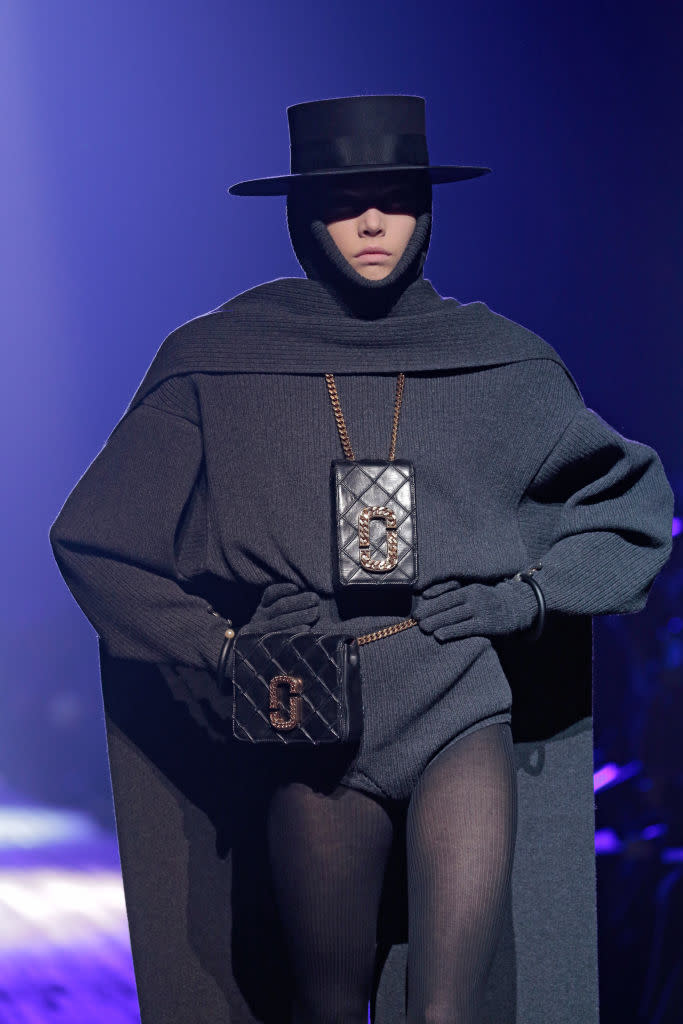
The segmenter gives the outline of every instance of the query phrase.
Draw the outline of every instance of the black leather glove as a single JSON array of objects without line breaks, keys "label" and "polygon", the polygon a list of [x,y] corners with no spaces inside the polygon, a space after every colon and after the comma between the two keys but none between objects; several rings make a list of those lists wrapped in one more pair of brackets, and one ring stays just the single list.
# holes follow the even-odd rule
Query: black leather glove
[{"label": "black leather glove", "polygon": [[249,621],[240,629],[240,633],[255,632],[265,632],[269,630],[276,630],[303,625],[311,625],[318,621],[320,613],[320,602],[319,595],[313,591],[302,591],[293,582],[277,582],[267,586],[262,594],[260,603]]},{"label": "black leather glove", "polygon": [[474,636],[490,637],[509,634],[529,628],[535,620],[538,610],[537,600],[530,586],[522,580],[506,580],[494,585],[475,583],[462,585],[454,578],[431,586],[414,598],[411,614],[423,632],[434,635],[437,640],[444,641]]}]

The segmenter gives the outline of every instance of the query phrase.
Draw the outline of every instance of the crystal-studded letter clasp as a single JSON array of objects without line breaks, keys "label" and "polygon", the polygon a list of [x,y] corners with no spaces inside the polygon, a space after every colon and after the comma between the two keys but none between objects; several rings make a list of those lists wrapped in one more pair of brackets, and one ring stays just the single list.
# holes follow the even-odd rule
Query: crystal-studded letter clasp
[{"label": "crystal-studded letter clasp", "polygon": [[[301,717],[302,699],[300,695],[303,687],[303,682],[301,678],[288,675],[277,675],[271,678],[269,689],[269,715],[270,721],[274,728],[282,730],[289,730],[301,723]],[[280,713],[280,702],[278,696],[278,689],[281,685],[287,687],[287,694],[289,701],[288,711],[290,716],[286,718]]]},{"label": "crystal-studded letter clasp", "polygon": [[[388,571],[397,566],[398,560],[397,521],[394,512],[386,506],[369,506],[362,509],[358,517],[358,536],[360,563],[365,570],[381,572]],[[375,518],[384,519],[386,526],[387,558],[382,559],[372,559],[369,552],[370,542],[370,521]]]}]

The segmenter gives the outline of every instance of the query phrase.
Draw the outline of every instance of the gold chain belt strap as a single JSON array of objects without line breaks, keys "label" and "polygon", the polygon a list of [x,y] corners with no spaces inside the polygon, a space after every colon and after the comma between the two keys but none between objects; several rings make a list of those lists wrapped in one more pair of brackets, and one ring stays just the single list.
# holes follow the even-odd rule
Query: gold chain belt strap
[{"label": "gold chain belt strap", "polygon": [[[350,460],[355,459],[343,415],[333,373],[326,373],[325,378],[332,405],[343,450],[346,458]],[[402,621],[356,638],[359,646],[400,632],[417,624],[417,620],[409,618]],[[405,379],[405,373],[398,373],[392,431],[389,455],[388,459],[394,461],[399,416]]]}]

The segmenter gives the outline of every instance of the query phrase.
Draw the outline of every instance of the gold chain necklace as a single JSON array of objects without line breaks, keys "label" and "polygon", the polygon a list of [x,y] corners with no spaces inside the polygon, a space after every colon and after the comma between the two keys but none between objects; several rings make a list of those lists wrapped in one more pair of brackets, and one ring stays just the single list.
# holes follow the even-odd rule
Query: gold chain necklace
[{"label": "gold chain necklace", "polygon": [[[355,459],[345,422],[333,373],[326,373],[325,378],[343,450],[346,458],[350,460]],[[364,548],[369,548],[369,520],[371,515],[382,515],[387,517],[387,522],[391,521],[388,517],[394,516],[391,510],[383,506],[371,506],[363,510],[359,516],[358,532],[360,545]],[[400,622],[356,638],[360,645],[398,633],[417,624],[417,620],[410,617]],[[398,422],[402,399],[405,377],[405,373],[398,373],[389,456],[390,461],[395,460],[395,453]],[[394,529],[387,529],[388,559],[380,563],[367,563],[369,567],[383,569],[395,563],[397,555],[397,542]]]}]

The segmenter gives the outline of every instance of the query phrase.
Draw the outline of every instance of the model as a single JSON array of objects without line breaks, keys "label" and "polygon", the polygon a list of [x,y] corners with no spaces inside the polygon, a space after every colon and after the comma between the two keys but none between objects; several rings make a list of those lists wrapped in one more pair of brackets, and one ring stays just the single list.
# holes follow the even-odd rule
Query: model
[{"label": "model", "polygon": [[[537,1007],[528,1009],[523,968],[517,1005],[490,981],[510,902],[530,908],[530,892],[512,891],[519,813],[513,729],[517,694],[513,670],[543,656],[569,663],[572,628],[596,615],[639,611],[670,552],[673,494],[654,450],[622,436],[584,404],[576,381],[552,345],[478,302],[466,304],[439,295],[423,274],[432,225],[432,185],[480,177],[488,168],[429,164],[421,96],[354,96],[289,106],[291,174],[239,183],[229,190],[238,195],[286,195],[290,238],[306,277],[277,279],[242,293],[211,313],[186,323],[166,339],[106,445],[73,490],[49,533],[56,559],[69,587],[100,637],[101,653],[122,665],[165,666],[165,673],[213,680],[202,696],[212,718],[211,742],[226,747],[245,784],[263,769],[265,798],[250,807],[262,830],[284,966],[276,1000],[264,1003],[241,971],[234,933],[229,980],[207,956],[183,974],[181,940],[172,935],[165,957],[145,944],[143,903],[136,904],[131,932],[143,1021],[184,1021],[200,999],[201,1018],[306,1022],[366,1022],[368,1000],[375,1002],[381,964],[378,927],[388,866],[397,839],[404,843],[407,905],[407,960],[401,1010],[407,1022],[541,1021],[598,1020],[591,945],[572,964],[538,967]],[[362,635],[409,617],[416,625],[362,648],[363,735],[353,750],[236,750],[224,690],[216,675],[237,630],[339,625]],[[333,584],[330,542],[329,460],[342,456],[331,386],[357,458],[385,458],[390,436],[415,469],[417,572],[411,587],[341,589]],[[140,893],[128,841],[133,803],[155,816],[121,761],[112,771],[128,911]],[[541,737],[576,743],[563,727],[590,720],[585,690],[570,698],[559,669],[542,698],[557,723]],[[554,973],[564,971],[588,993],[561,1008]],[[572,845],[547,803],[540,802],[552,847]],[[166,994],[152,998],[151,964],[167,962]],[[590,796],[569,784],[566,796],[586,813]],[[538,955],[523,941],[516,955],[538,965]],[[586,752],[575,755],[585,783]],[[207,974],[218,982],[219,994],[203,984]],[[199,791],[213,782],[196,776]]]}]

